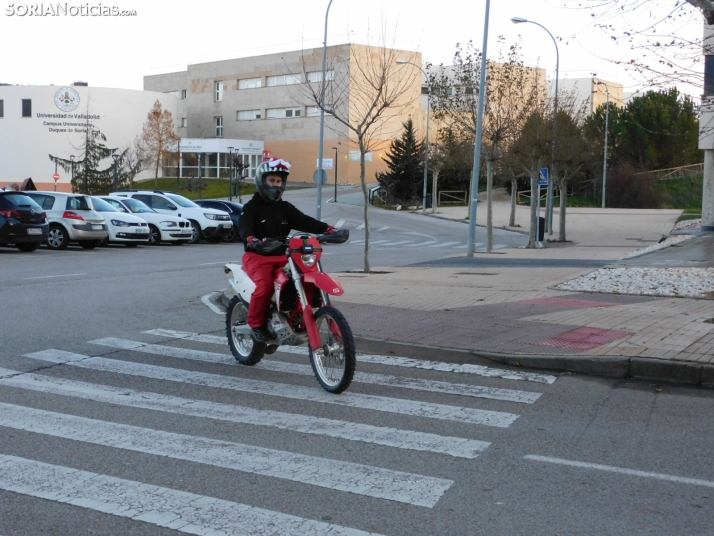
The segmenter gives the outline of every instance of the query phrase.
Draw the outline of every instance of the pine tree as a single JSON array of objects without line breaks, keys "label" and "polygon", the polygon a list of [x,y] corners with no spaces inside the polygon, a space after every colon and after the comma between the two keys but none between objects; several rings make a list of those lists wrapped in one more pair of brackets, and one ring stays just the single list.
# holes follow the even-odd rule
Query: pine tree
[{"label": "pine tree", "polygon": [[376,173],[377,181],[387,193],[387,203],[409,203],[421,197],[420,192],[423,179],[423,154],[424,146],[422,142],[417,141],[413,121],[410,119],[403,123],[404,130],[400,138],[393,140],[390,146],[389,152],[384,159],[390,171],[383,173]]}]

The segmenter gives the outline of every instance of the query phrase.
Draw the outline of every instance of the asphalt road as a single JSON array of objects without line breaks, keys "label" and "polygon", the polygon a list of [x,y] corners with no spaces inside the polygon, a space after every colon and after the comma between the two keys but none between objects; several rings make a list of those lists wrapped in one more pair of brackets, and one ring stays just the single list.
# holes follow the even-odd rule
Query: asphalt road
[{"label": "asphalt road", "polygon": [[[564,375],[554,376],[482,362],[485,369],[436,370],[408,367],[410,361],[361,357],[357,381],[341,397],[324,394],[312,376],[306,354],[276,353],[255,368],[237,366],[223,340],[223,319],[203,304],[201,297],[224,286],[223,261],[240,259],[240,245],[204,245],[52,251],[43,248],[31,255],[0,247],[0,295],[3,311],[0,338],[0,535],[9,536],[56,534],[156,535],[171,534],[333,534],[436,535],[711,534],[714,507],[714,426],[710,417],[714,393],[704,389]],[[441,248],[397,248],[374,250],[374,265],[435,261],[455,253]],[[388,240],[418,230],[411,214],[379,213],[373,218]],[[357,245],[334,246],[324,264],[328,270],[360,269],[362,253]],[[436,220],[425,236],[465,243],[467,225]],[[344,219],[347,227],[359,222],[346,207],[323,208],[326,222]]]}]

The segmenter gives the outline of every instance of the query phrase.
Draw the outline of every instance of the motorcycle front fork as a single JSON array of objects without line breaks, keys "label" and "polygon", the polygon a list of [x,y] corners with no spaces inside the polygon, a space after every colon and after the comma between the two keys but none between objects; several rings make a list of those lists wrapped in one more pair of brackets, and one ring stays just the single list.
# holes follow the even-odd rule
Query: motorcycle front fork
[{"label": "motorcycle front fork", "polygon": [[[310,348],[315,352],[319,351],[322,345],[321,339],[319,333],[314,316],[312,306],[307,299],[300,272],[292,259],[288,257],[288,261],[290,268],[290,274],[296,289],[299,302],[303,311],[303,317],[308,336]],[[321,293],[323,304],[329,304],[329,299],[326,293],[322,290],[318,289]]]}]

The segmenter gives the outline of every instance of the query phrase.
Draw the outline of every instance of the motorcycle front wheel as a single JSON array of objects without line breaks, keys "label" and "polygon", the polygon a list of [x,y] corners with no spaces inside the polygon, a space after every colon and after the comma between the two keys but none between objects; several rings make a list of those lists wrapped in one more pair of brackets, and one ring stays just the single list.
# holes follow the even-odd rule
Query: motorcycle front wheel
[{"label": "motorcycle front wheel", "polygon": [[354,339],[350,328],[345,318],[340,311],[331,306],[325,306],[318,309],[314,316],[320,338],[320,347],[314,351],[310,348],[310,359],[315,376],[323,388],[329,392],[337,394],[342,392],[349,387],[354,375],[356,364],[356,355]]},{"label": "motorcycle front wheel", "polygon": [[252,336],[237,332],[236,328],[245,326],[247,324],[248,310],[238,296],[234,296],[229,303],[226,314],[226,332],[230,349],[235,359],[244,365],[252,366],[258,363],[264,355],[267,343],[255,341]]}]

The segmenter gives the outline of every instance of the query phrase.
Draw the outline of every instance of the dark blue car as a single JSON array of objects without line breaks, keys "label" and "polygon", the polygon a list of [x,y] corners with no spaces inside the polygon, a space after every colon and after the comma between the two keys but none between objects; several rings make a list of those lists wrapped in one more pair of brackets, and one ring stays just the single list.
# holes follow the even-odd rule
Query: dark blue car
[{"label": "dark blue car", "polygon": [[223,237],[223,242],[232,242],[239,241],[238,228],[239,222],[243,209],[243,205],[236,202],[212,199],[204,199],[202,200],[194,200],[195,203],[202,207],[215,209],[224,211],[229,214],[233,224],[231,231]]},{"label": "dark blue car", "polygon": [[30,197],[23,192],[11,191],[0,191],[0,245],[13,245],[24,252],[36,251],[41,244],[47,240],[49,225],[46,219],[45,211]]}]

